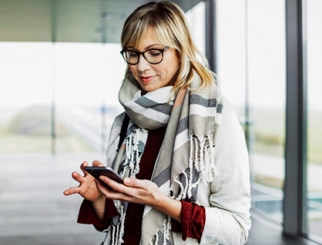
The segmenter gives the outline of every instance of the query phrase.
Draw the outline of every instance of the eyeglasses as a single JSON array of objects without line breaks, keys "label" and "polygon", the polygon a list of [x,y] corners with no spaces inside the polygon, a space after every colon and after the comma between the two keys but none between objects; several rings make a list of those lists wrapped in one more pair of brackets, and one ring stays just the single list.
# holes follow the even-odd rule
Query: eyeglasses
[{"label": "eyeglasses", "polygon": [[163,53],[170,47],[166,47],[163,49],[158,49],[152,48],[154,49],[149,49],[143,52],[136,51],[132,49],[124,49],[120,52],[126,62],[131,65],[135,65],[139,63],[139,61],[141,54],[142,54],[145,60],[151,64],[158,64],[162,62],[164,54],[163,56]]}]

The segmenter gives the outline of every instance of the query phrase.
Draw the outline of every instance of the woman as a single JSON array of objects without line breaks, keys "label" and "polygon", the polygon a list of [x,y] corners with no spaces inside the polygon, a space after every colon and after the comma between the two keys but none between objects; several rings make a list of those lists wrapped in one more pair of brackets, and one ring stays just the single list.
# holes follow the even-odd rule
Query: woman
[{"label": "woman", "polygon": [[[128,65],[124,80],[119,92],[119,100],[126,112],[115,118],[110,134],[107,155],[107,164],[119,172],[124,178],[124,183],[120,184],[106,177],[100,178],[109,188],[103,186],[83,169],[89,164],[85,161],[81,166],[84,176],[75,172],[71,175],[81,185],[65,190],[64,195],[79,193],[85,199],[81,207],[78,222],[92,224],[98,229],[107,232],[109,240],[106,244],[245,244],[250,226],[250,196],[248,156],[243,133],[236,116],[226,99],[222,97],[216,85],[213,73],[208,69],[205,61],[193,42],[183,13],[177,5],[171,2],[146,3],[135,10],[127,19],[124,25],[121,38],[122,49],[121,53]],[[131,119],[127,127],[127,134],[119,149],[120,133],[125,113]],[[98,161],[93,161],[94,166],[104,165]]]}]

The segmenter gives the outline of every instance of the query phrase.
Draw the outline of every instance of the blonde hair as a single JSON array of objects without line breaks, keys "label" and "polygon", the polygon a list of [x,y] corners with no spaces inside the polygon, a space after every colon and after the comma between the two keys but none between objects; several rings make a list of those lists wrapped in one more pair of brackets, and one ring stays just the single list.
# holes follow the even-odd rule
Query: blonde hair
[{"label": "blonde hair", "polygon": [[[173,91],[176,92],[182,87],[188,87],[192,80],[193,74],[192,69],[200,76],[202,82],[199,88],[205,88],[210,87],[214,80],[214,74],[208,67],[208,61],[197,48],[192,39],[190,31],[184,14],[180,7],[174,3],[169,1],[161,1],[159,2],[151,2],[138,7],[126,20],[124,24],[121,36],[121,44],[123,49],[129,46],[137,46],[140,44],[143,35],[149,27],[153,27],[156,36],[159,42],[164,45],[175,49],[180,57],[181,63],[177,78],[173,85],[174,86]],[[197,59],[199,55],[201,61]],[[126,72],[129,73],[129,67]]]}]

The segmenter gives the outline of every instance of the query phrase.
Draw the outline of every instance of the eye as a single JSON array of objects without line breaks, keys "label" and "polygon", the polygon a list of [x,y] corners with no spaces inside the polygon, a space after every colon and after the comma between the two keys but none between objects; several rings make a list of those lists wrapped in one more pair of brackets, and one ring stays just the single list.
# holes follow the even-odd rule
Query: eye
[{"label": "eye", "polygon": [[138,56],[137,55],[136,52],[129,50],[127,50],[127,55],[129,58],[134,57]]},{"label": "eye", "polygon": [[149,56],[153,56],[156,57],[162,54],[161,53],[159,50],[158,50],[148,50],[147,52]]}]

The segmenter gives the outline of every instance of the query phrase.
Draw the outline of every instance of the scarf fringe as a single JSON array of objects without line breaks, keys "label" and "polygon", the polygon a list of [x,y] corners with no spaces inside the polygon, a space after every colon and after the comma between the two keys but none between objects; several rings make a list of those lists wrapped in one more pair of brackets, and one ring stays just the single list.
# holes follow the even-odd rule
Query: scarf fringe
[{"label": "scarf fringe", "polygon": [[213,135],[209,135],[211,136],[205,136],[201,137],[197,136],[191,136],[190,139],[191,145],[194,146],[194,150],[190,150],[191,154],[192,155],[192,152],[194,152],[194,156],[192,156],[190,156],[190,160],[194,162],[194,166],[199,173],[200,171],[200,178],[204,183],[211,182],[215,179],[214,178],[218,175],[217,167],[216,169],[214,158],[214,146]]},{"label": "scarf fringe", "polygon": [[[167,241],[169,240],[171,227],[171,219],[168,215],[168,218],[165,220],[164,221],[162,226],[163,230],[162,228],[163,231],[161,232],[163,236],[162,237],[161,239],[163,240],[162,243],[162,245],[166,245],[168,244]],[[156,245],[160,244],[159,241],[160,240],[159,233],[160,229],[158,229],[155,235],[151,239],[149,243],[149,245]]]},{"label": "scarf fringe", "polygon": [[111,245],[120,245],[124,242],[123,238],[124,232],[124,227],[126,212],[125,214],[124,209],[122,205],[120,205],[120,222],[116,225],[112,225],[111,236]]},{"label": "scarf fringe", "polygon": [[[142,130],[137,128],[127,136],[126,143],[125,141],[126,146],[124,168],[122,175],[124,176],[128,171],[130,177],[135,177],[138,172],[139,174],[140,168],[140,162],[142,154],[139,147],[140,139],[139,134],[140,136],[139,130],[146,134],[147,132],[146,130]],[[120,200],[114,202],[119,214],[119,223],[116,225],[112,225],[111,236],[111,245],[120,245],[124,242],[123,240],[124,230],[124,226],[126,214],[126,209]]]},{"label": "scarf fringe", "polygon": [[[218,172],[214,162],[214,148],[213,135],[200,137],[191,135],[189,138],[190,144],[189,167],[189,176],[185,171],[180,174],[181,178],[185,177],[185,182],[187,185],[183,186],[182,180],[180,181],[178,177],[173,181],[179,186],[180,191],[177,196],[171,196],[178,200],[189,198],[193,197],[192,190],[197,187],[200,181],[202,181],[205,183],[213,181],[218,174]],[[193,168],[195,168],[199,174],[199,178],[195,181],[193,181]]]},{"label": "scarf fringe", "polygon": [[126,145],[126,156],[125,163],[124,165],[129,169],[131,177],[135,177],[138,172],[139,174],[140,168],[140,162],[142,154],[139,149],[139,142],[140,142],[137,131],[141,129],[135,129],[131,134],[127,136]]}]

